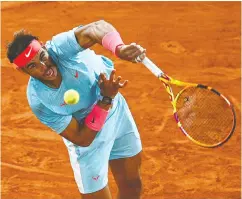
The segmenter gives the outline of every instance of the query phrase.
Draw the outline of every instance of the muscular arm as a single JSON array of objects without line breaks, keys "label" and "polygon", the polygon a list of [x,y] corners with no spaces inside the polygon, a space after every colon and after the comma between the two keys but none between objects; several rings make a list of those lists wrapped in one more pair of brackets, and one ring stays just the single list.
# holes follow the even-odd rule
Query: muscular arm
[{"label": "muscular arm", "polygon": [[[79,44],[82,48],[89,48],[95,44],[97,43],[101,45],[102,45],[102,40],[104,36],[108,33],[116,30],[111,24],[104,21],[105,20],[101,20],[96,22],[80,27],[75,30],[75,35],[77,40]],[[141,46],[134,43],[132,43],[128,45],[121,45],[117,47],[115,54],[121,59],[133,62],[137,62],[135,59],[140,56],[140,61],[142,61],[146,55],[145,56],[146,49],[143,49]]]},{"label": "muscular arm", "polygon": [[116,30],[112,25],[108,23],[103,20],[99,20],[101,21],[94,22],[84,26],[80,27],[75,30],[75,35],[77,40],[81,47],[86,48],[88,48],[92,46],[97,43],[100,44],[102,44],[102,38],[109,32]]}]

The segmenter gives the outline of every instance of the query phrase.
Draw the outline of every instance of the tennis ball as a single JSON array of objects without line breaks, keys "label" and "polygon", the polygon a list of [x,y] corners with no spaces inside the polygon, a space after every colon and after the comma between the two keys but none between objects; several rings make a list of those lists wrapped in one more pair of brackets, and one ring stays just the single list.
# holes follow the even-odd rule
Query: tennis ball
[{"label": "tennis ball", "polygon": [[79,100],[79,94],[76,90],[72,89],[69,90],[64,93],[64,99],[65,103],[70,105],[77,104]]}]

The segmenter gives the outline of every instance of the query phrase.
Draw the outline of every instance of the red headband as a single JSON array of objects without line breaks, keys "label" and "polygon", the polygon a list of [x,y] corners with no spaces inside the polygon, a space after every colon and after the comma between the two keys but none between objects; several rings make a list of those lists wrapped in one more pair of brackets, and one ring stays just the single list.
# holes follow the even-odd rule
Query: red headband
[{"label": "red headband", "polygon": [[16,57],[13,62],[17,65],[18,68],[22,68],[25,67],[25,66],[38,52],[42,46],[41,45],[37,40],[33,40],[26,48],[23,52]]}]

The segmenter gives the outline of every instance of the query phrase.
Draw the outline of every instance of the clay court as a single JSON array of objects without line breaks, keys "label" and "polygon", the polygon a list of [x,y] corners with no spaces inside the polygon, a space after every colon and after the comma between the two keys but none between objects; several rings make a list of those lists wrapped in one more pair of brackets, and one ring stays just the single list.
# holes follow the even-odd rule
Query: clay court
[{"label": "clay court", "polygon": [[[103,19],[114,25],[119,31],[125,43],[137,42],[147,49],[147,56],[171,76],[180,80],[205,84],[212,86],[228,97],[234,105],[238,120],[235,132],[229,141],[220,147],[212,149],[204,148],[196,145],[187,139],[177,127],[172,115],[172,109],[168,96],[160,82],[141,64],[133,64],[118,59],[98,45],[93,48],[97,54],[104,54],[114,61],[117,71],[122,77],[129,80],[129,85],[121,91],[127,100],[140,132],[143,144],[143,162],[142,167],[143,189],[142,199],[237,199],[241,198],[241,68],[241,7],[240,2],[95,2],[49,2],[15,3],[2,2],[1,73],[2,130],[1,145],[2,154],[1,163],[1,191],[2,199],[76,199],[80,197],[72,172],[67,151],[61,138],[37,120],[28,106],[26,95],[27,76],[15,70],[6,57],[5,43],[11,40],[14,32],[22,28],[29,30],[43,41],[49,40],[54,35],[80,25]],[[117,188],[110,172],[109,183],[114,197],[117,192]]]}]

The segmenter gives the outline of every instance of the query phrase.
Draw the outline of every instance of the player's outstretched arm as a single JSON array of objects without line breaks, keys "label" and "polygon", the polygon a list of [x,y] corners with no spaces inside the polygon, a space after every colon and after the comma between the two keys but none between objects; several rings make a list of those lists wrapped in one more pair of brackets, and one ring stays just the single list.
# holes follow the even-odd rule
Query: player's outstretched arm
[{"label": "player's outstretched arm", "polygon": [[80,27],[75,30],[75,35],[80,46],[84,48],[88,48],[92,46],[97,43],[101,45],[102,45],[102,40],[105,35],[109,32],[116,31],[116,30],[112,25],[108,23],[103,20],[99,20],[101,21],[94,22]]},{"label": "player's outstretched arm", "polygon": [[77,39],[78,42],[82,48],[88,48],[92,46],[97,43],[101,45],[105,48],[109,50],[118,57],[124,60],[130,61],[135,63],[136,62],[140,62],[145,58],[145,54],[146,50],[139,45],[135,43],[132,43],[128,45],[125,45],[122,40],[120,35],[116,29],[109,23],[103,20],[99,20],[101,21],[94,22],[78,28],[75,31],[75,35]]}]

